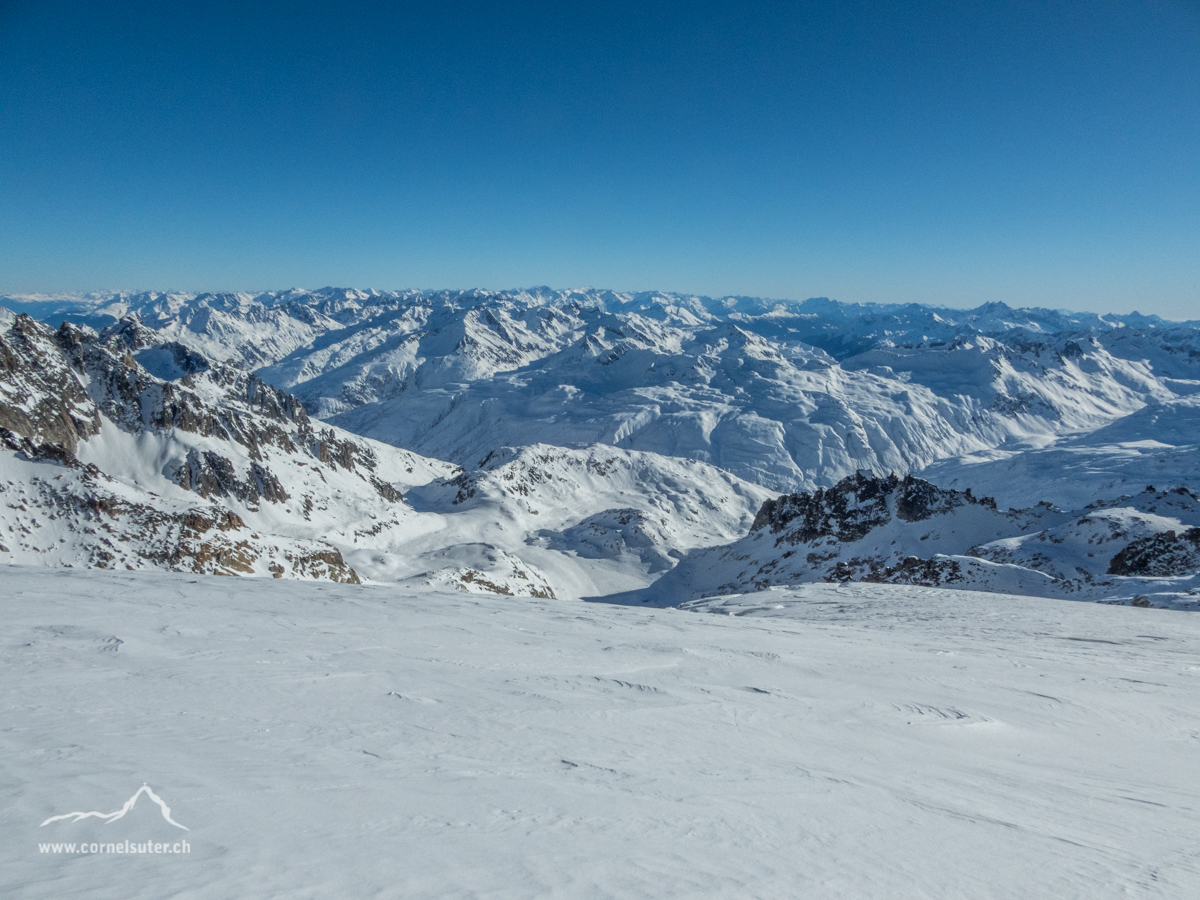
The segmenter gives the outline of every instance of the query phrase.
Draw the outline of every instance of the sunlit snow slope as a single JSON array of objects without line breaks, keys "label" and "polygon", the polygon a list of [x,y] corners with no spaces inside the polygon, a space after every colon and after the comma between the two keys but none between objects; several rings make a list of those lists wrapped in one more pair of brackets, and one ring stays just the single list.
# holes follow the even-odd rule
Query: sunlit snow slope
[{"label": "sunlit snow slope", "polygon": [[[0,816],[0,877],[7,897],[133,900],[168,897],[634,897],[1013,898],[1185,898],[1200,894],[1195,838],[1200,826],[1195,760],[1200,723],[1200,618],[1157,611],[889,585],[818,585],[713,601],[693,612],[415,592],[399,588],[1,567],[0,687],[7,716],[0,737],[5,799]],[[177,841],[189,841],[189,855],[40,854],[40,842]],[[169,806],[178,830],[144,797],[119,821],[41,822],[74,810],[115,811],[146,782]]]}]

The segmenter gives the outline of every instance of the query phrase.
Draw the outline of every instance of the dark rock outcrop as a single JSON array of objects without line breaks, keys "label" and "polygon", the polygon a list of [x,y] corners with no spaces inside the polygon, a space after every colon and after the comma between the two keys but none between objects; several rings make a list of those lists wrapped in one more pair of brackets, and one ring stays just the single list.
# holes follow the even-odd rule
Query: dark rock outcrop
[{"label": "dark rock outcrop", "polygon": [[1112,558],[1108,571],[1109,575],[1163,577],[1186,575],[1200,573],[1200,528],[1191,528],[1179,534],[1173,531],[1164,532],[1133,541]]},{"label": "dark rock outcrop", "polygon": [[104,327],[99,333],[99,342],[116,354],[121,355],[164,344],[163,339],[158,332],[144,324],[137,314],[128,314],[114,324]]},{"label": "dark rock outcrop", "polygon": [[893,474],[880,478],[860,471],[828,489],[787,495],[763,503],[751,527],[751,532],[766,528],[773,534],[781,534],[779,542],[791,544],[806,543],[822,538],[833,538],[846,543],[862,540],[872,529],[890,522],[893,516],[907,522],[918,522],[968,504],[978,504],[994,510],[997,506],[992,498],[976,499],[970,490],[963,492],[939,488],[928,482],[910,475],[901,479]]},{"label": "dark rock outcrop", "polygon": [[952,585],[963,580],[961,566],[958,561],[946,558],[937,558],[923,559],[916,557],[908,557],[896,565],[887,567],[881,571],[874,571],[864,576],[862,580],[867,582],[932,586]]},{"label": "dark rock outcrop", "polygon": [[80,464],[74,454],[64,445],[57,443],[37,444],[29,438],[18,434],[4,427],[0,427],[0,447],[12,451],[27,460],[41,462],[52,462],[67,466],[79,468]]},{"label": "dark rock outcrop", "polygon": [[[358,583],[358,577],[336,548],[324,542],[252,533],[240,515],[218,503],[194,508],[145,492],[143,502],[105,486],[112,481],[94,465],[83,465],[75,454],[81,442],[99,433],[104,418],[130,434],[182,432],[212,438],[212,449],[192,447],[173,475],[179,485],[206,500],[236,500],[252,511],[261,503],[285,504],[290,498],[282,480],[266,464],[281,465],[281,459],[325,457],[325,465],[348,469],[389,502],[401,502],[400,492],[374,474],[378,459],[368,444],[338,438],[331,428],[317,434],[301,402],[233,365],[212,365],[192,349],[167,341],[132,316],[98,333],[88,327],[65,323],[56,331],[24,315],[17,315],[0,332],[0,448],[22,460],[58,464],[71,471],[47,480],[36,473],[15,489],[22,499],[10,507],[27,518],[13,534],[22,551],[46,552],[38,521],[59,521],[76,560],[101,568],[153,565],[180,571],[232,575],[264,572]],[[138,362],[139,355],[163,372],[162,378]],[[303,509],[312,509],[312,498],[304,497]],[[230,450],[222,453],[218,442],[228,442]]]},{"label": "dark rock outcrop", "polygon": [[233,463],[229,459],[213,451],[200,451],[193,449],[189,453],[185,464],[179,468],[176,477],[181,487],[194,492],[205,498],[212,496],[237,499],[252,506],[256,505],[260,499],[274,503],[285,502],[290,496],[283,487],[279,479],[260,463],[252,461],[247,480],[238,479]]},{"label": "dark rock outcrop", "polygon": [[859,540],[873,528],[886,523],[892,517],[886,500],[901,483],[894,474],[882,479],[860,472],[844,479],[829,489],[786,495],[763,503],[751,527],[751,532],[766,528],[772,533],[786,532],[783,539],[786,543],[795,544],[832,536],[843,542]]},{"label": "dark rock outcrop", "polygon": [[79,441],[98,433],[101,423],[99,411],[57,347],[54,332],[26,315],[17,315],[8,333],[0,333],[0,426],[40,444],[58,443],[74,454]]}]

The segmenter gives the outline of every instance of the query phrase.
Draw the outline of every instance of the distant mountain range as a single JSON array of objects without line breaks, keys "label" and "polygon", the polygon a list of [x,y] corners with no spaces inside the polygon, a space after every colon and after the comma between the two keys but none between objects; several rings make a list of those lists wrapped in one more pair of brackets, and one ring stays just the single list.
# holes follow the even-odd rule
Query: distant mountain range
[{"label": "distant mountain range", "polygon": [[[1132,541],[1190,534],[1187,515],[1158,516],[1123,498],[1200,488],[1200,323],[988,305],[972,310],[731,298],[539,288],[508,292],[382,292],[330,289],[249,295],[161,293],[0,297],[0,425],[6,429],[6,490],[19,493],[0,515],[4,553],[21,562],[143,565],[308,577],[317,558],[330,577],[417,580],[475,590],[567,597],[642,590],[673,569],[661,589],[697,577],[698,564],[730,541],[758,540],[749,525],[780,492],[810,497],[856,478],[920,477],[940,489],[996,498],[999,510],[1047,501],[1065,510],[1128,508],[1158,524],[1113,527]],[[1026,592],[1080,595],[1079,574],[1034,553],[1004,555],[966,538],[920,547],[1040,573],[1003,582]],[[791,579],[877,577],[908,559],[875,552],[876,566],[776,564]],[[1006,519],[1003,540],[1065,526],[1040,514]],[[1171,544],[1172,573],[1145,577],[1186,577],[1190,550]],[[181,523],[190,515],[239,525],[192,534]],[[751,590],[756,579],[713,571],[720,584]],[[1120,595],[1129,573],[1082,593]],[[99,531],[87,509],[123,509]],[[1095,582],[1119,547],[1104,565],[1083,566]]]}]

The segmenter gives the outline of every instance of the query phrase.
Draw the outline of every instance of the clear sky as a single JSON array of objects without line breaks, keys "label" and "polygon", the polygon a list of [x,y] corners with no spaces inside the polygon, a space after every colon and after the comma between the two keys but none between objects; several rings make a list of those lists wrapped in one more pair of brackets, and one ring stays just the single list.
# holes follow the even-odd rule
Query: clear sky
[{"label": "clear sky", "polygon": [[1200,317],[1200,1],[1054,2],[589,2],[271,3],[0,0],[0,291],[180,288],[206,290],[339,286],[392,288],[578,286],[968,306],[989,302]]}]

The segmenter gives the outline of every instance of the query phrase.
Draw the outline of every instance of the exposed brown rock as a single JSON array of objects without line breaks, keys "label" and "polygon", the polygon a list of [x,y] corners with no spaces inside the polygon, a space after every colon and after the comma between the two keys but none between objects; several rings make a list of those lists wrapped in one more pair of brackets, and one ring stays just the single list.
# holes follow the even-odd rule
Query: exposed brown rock
[{"label": "exposed brown rock", "polygon": [[97,433],[100,427],[99,411],[79,380],[58,350],[53,332],[27,315],[16,316],[10,329],[0,335],[0,426],[40,444],[58,443],[73,454],[80,440]]}]

